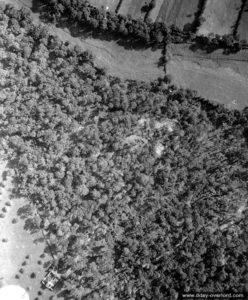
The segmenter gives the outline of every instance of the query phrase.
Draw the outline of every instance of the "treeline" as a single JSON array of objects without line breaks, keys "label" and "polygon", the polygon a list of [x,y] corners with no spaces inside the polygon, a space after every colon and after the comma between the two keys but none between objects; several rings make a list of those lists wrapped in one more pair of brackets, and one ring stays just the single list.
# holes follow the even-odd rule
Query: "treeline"
[{"label": "treeline", "polygon": [[159,44],[170,39],[174,43],[185,42],[190,39],[190,32],[184,32],[175,26],[169,27],[161,22],[152,23],[133,19],[129,16],[121,15],[91,6],[87,1],[77,1],[57,0],[52,2],[50,1],[44,0],[45,7],[44,8],[45,11],[43,15],[47,17],[51,21],[56,22],[65,21],[74,22],[80,25],[89,26],[95,30],[104,31],[115,34],[136,39],[144,43],[144,45]]},{"label": "treeline", "polygon": [[[64,289],[65,299],[84,299],[88,300],[115,299],[125,300],[178,299],[181,292],[247,292],[248,257],[247,244],[248,228],[247,223],[248,109],[229,111],[223,106],[200,98],[195,92],[166,84],[162,78],[150,83],[123,80],[107,75],[104,70],[95,66],[90,53],[50,35],[46,28],[34,26],[24,10],[18,11],[9,6],[0,10],[0,37],[1,47],[0,68],[2,96],[0,103],[4,108],[1,118],[0,136],[7,141],[5,150],[16,173],[15,181],[17,193],[29,198],[39,213],[36,222],[43,230],[52,247],[59,271],[65,275]],[[69,278],[65,274],[67,270],[71,271]]]},{"label": "treeline", "polygon": [[[141,20],[137,20],[133,19],[129,16],[125,16],[121,15],[91,6],[87,0],[80,1],[78,0],[55,0],[53,1],[43,0],[44,4],[45,4],[43,16],[56,23],[68,21],[68,22],[90,27],[97,32],[106,32],[140,41],[144,46],[157,45],[162,45],[165,43],[187,43],[199,45],[209,51],[213,51],[219,49],[225,49],[230,52],[236,52],[243,49],[247,49],[248,45],[247,41],[238,39],[238,37],[231,34],[222,36],[215,34],[210,34],[209,36],[197,35],[192,31],[186,31],[179,29],[176,25],[168,26],[161,22],[148,22]],[[194,29],[198,27],[201,21],[200,16],[196,16],[196,21],[194,25]],[[202,6],[199,7],[199,13],[203,10],[204,2],[202,2]]]}]

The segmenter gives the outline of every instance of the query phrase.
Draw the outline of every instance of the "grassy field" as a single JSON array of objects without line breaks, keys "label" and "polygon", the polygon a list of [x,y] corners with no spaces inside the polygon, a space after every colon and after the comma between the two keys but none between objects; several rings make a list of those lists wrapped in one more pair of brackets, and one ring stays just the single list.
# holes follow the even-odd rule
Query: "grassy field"
[{"label": "grassy field", "polygon": [[192,0],[188,1],[176,0],[158,0],[156,6],[151,12],[149,17],[154,21],[159,21],[164,22],[169,25],[174,24],[183,29],[186,25],[186,27],[193,23],[195,18],[195,13],[197,12],[199,3],[202,0]]},{"label": "grassy field", "polygon": [[248,93],[247,76],[244,76],[230,68],[230,64],[226,64],[226,67],[220,67],[212,60],[204,60],[199,63],[199,60],[181,57],[174,56],[172,60],[169,63],[167,68],[169,74],[173,75],[173,81],[179,86],[197,91],[200,96],[224,104],[230,108],[242,109],[248,105],[248,99],[247,97]]},{"label": "grassy field", "polygon": [[111,11],[115,11],[119,3],[119,0],[89,0],[89,3],[94,6],[98,8],[104,7],[105,9],[107,8]]},{"label": "grassy field", "polygon": [[202,25],[199,27],[198,34],[207,35],[211,33],[222,35],[229,34],[233,32],[233,27],[237,19],[240,8],[241,8],[242,0],[208,0],[204,11],[202,16],[203,20]]},{"label": "grassy field", "polygon": [[136,19],[140,18],[144,19],[145,16],[145,12],[142,12],[142,8],[145,4],[149,2],[150,1],[144,0],[123,0],[118,12],[119,14],[126,15],[130,15],[134,18]]},{"label": "grassy field", "polygon": [[241,17],[241,18],[238,29],[238,34],[240,35],[240,39],[243,39],[248,40],[248,2],[247,0]]},{"label": "grassy field", "polygon": [[[12,189],[11,177],[7,177],[7,180],[3,181],[4,187],[1,187],[0,204],[1,209],[0,228],[1,228],[0,235],[0,267],[0,274],[1,284],[4,285],[14,284],[22,286],[29,294],[31,300],[36,299],[49,299],[53,294],[48,290],[44,290],[41,286],[41,281],[45,275],[47,262],[52,258],[48,254],[44,254],[44,251],[46,244],[40,231],[37,232],[30,230],[28,221],[32,215],[29,210],[27,200],[22,198],[12,198],[10,190]],[[6,165],[6,161],[0,158],[0,178],[2,182],[2,173],[7,170]]]}]

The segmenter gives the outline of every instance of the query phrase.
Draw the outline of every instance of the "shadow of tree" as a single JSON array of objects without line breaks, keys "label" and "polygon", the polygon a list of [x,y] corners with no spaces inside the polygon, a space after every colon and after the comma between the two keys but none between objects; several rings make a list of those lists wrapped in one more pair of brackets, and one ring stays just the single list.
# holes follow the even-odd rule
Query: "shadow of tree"
[{"label": "shadow of tree", "polygon": [[21,219],[25,219],[29,217],[32,212],[32,209],[30,205],[28,204],[25,205],[21,207],[17,210],[17,214]]},{"label": "shadow of tree", "polygon": [[44,249],[44,253],[48,254],[52,256],[57,254],[58,251],[57,246],[56,244],[49,244],[51,245],[47,245]]},{"label": "shadow of tree", "polygon": [[195,41],[190,45],[189,49],[194,52],[198,51],[196,50],[202,50],[207,52],[205,53],[212,53],[217,50],[221,49],[224,51],[221,53],[225,55],[234,54],[240,51],[240,48],[238,47],[233,46],[232,48],[227,48],[223,49],[223,47],[221,47],[212,43],[208,44],[204,43],[200,43],[196,41]]},{"label": "shadow of tree", "polygon": [[41,243],[42,243],[46,240],[42,237],[41,237],[39,238],[38,238],[32,241],[36,244]]},{"label": "shadow of tree", "polygon": [[[132,37],[126,37],[126,36],[114,33],[102,31],[97,28],[96,30],[91,26],[85,23],[83,24],[77,21],[69,20],[65,15],[59,18],[61,19],[56,21],[56,26],[57,28],[69,30],[72,37],[84,39],[91,38],[96,38],[100,40],[111,41],[115,41],[119,45],[123,46],[125,49],[130,50],[136,49],[137,50],[143,50],[148,48],[152,48],[153,44],[147,44],[147,42],[142,42],[140,39]],[[40,12],[40,19],[45,23],[51,23],[51,19],[47,18],[46,9],[41,9],[46,6],[39,4],[42,2],[39,0],[33,0],[33,4],[31,9],[33,13]]]},{"label": "shadow of tree", "polygon": [[30,231],[31,234],[37,233],[40,230],[37,224],[37,223],[34,218],[29,218],[25,220],[24,228],[26,231]]},{"label": "shadow of tree", "polygon": [[57,294],[58,299],[59,298],[68,299],[69,293],[67,292],[69,291],[65,289],[63,290],[58,293]]},{"label": "shadow of tree", "polygon": [[43,268],[45,268],[45,269],[49,267],[50,266],[52,261],[50,260],[48,261],[47,261],[43,264]]},{"label": "shadow of tree", "polygon": [[31,8],[32,12],[37,13],[41,12],[42,8],[44,5],[41,0],[33,0],[32,2],[32,6]]}]

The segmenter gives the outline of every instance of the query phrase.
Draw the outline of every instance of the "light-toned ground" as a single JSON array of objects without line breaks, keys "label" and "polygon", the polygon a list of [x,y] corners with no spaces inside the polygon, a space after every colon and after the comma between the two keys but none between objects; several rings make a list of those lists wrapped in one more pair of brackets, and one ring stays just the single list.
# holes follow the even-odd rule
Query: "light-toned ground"
[{"label": "light-toned ground", "polygon": [[158,1],[157,5],[161,7],[160,8],[158,12],[156,7],[150,16],[153,20],[164,22],[168,25],[176,24],[179,28],[183,29],[185,25],[188,25],[193,23],[195,18],[195,13],[197,12],[198,6],[200,0],[192,0],[188,1],[176,0],[165,0],[163,1]]},{"label": "light-toned ground", "polygon": [[119,3],[119,0],[89,0],[89,3],[94,6],[98,8],[100,8],[104,7],[105,9],[107,8],[111,11],[115,11]]},{"label": "light-toned ground", "polygon": [[188,45],[178,45],[176,46],[171,46],[170,51],[172,54],[172,58],[168,65],[168,73],[172,74],[174,80],[178,85],[196,90],[199,94],[201,96],[224,104],[231,108],[236,108],[241,109],[248,106],[248,86],[247,82],[248,74],[248,51],[241,51],[237,54],[224,55],[221,50],[215,51],[214,53],[206,54],[202,51],[193,52],[188,49]]},{"label": "light-toned ground", "polygon": [[173,81],[180,86],[196,90],[202,97],[226,104],[229,108],[237,108],[241,109],[248,105],[248,89],[247,78],[244,77],[230,68],[215,68],[211,65],[203,67],[200,64],[177,57],[168,63],[168,71],[173,77]]},{"label": "light-toned ground", "polygon": [[163,4],[164,0],[157,0],[156,3],[155,7],[151,10],[149,14],[149,18],[154,22],[156,21],[158,15]]},{"label": "light-toned ground", "polygon": [[240,0],[207,0],[206,6],[202,16],[204,19],[201,26],[199,27],[198,34],[207,35],[211,33],[222,35],[229,34],[233,32],[233,27],[237,19],[239,11],[241,7],[242,1]]},{"label": "light-toned ground", "polygon": [[114,41],[102,41],[95,39],[88,38],[83,40],[82,42],[85,47],[94,53],[96,63],[107,68],[109,74],[122,78],[136,80],[150,81],[164,76],[164,72],[162,67],[158,68],[158,63],[161,56],[161,50],[152,51],[151,49],[140,50],[130,49],[128,50],[119,45]]},{"label": "light-toned ground", "polygon": [[[18,215],[18,210],[24,207],[29,203],[25,198],[17,198],[11,199],[10,195],[12,187],[11,177],[7,177],[7,181],[4,181],[4,187],[1,187],[0,204],[1,213],[4,213],[4,218],[0,218],[0,279],[2,285],[16,284],[21,286],[29,292],[30,300],[34,300],[37,296],[40,299],[48,299],[53,294],[47,290],[42,290],[41,285],[41,281],[45,274],[46,269],[43,265],[52,258],[47,253],[44,259],[40,257],[44,252],[46,245],[45,241],[36,241],[43,238],[40,231],[31,234],[31,232],[24,229],[26,218],[24,219],[20,218],[25,214]],[[7,170],[6,165],[7,161],[0,157],[0,181],[2,181],[2,171]],[[12,221],[15,217],[17,219],[17,223],[13,225]],[[11,207],[5,204],[8,200],[11,204]],[[35,278],[30,277],[31,273],[35,273]],[[19,273],[21,268],[23,268],[24,272],[23,274]],[[38,296],[38,291],[42,291],[42,296]],[[25,257],[30,254],[30,259]],[[18,273],[19,278],[15,278]],[[1,211],[5,208],[6,212]],[[2,239],[7,239],[7,242],[6,242]],[[25,266],[21,265],[26,262]],[[41,263],[37,264],[39,260]]]},{"label": "light-toned ground", "polygon": [[240,39],[244,39],[248,41],[248,2],[247,0],[243,11],[242,14],[238,29],[238,34],[240,35]]},{"label": "light-toned ground", "polygon": [[96,64],[107,69],[108,73],[121,78],[134,80],[151,81],[164,76],[164,72],[162,67],[158,68],[158,63],[161,56],[161,50],[152,51],[151,49],[140,50],[130,49],[125,49],[123,46],[119,45],[114,41],[109,41],[90,38],[81,39],[72,37],[67,29],[56,28],[52,25],[50,29],[52,33],[58,35],[62,41],[69,40],[73,45],[77,44],[83,49],[91,51],[94,55],[95,59],[94,60]]},{"label": "light-toned ground", "polygon": [[118,12],[119,14],[126,15],[131,15],[134,19],[138,19],[139,18],[144,19],[145,15],[145,12],[142,12],[142,7],[147,3],[149,3],[149,1],[145,0],[123,0]]}]

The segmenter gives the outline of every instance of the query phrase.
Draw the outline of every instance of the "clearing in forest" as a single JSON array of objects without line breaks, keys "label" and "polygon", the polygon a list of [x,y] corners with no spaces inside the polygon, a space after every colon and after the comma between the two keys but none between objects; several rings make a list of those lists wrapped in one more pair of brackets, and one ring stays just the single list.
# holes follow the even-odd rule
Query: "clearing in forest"
[{"label": "clearing in forest", "polygon": [[151,12],[149,16],[150,19],[155,22],[156,21],[163,22],[169,25],[175,24],[181,29],[189,27],[193,23],[195,19],[195,15],[197,12],[199,4],[202,0],[193,0],[189,1],[175,0],[158,0],[155,7]]},{"label": "clearing in forest", "polygon": [[207,35],[212,33],[221,35],[230,34],[233,32],[235,23],[237,19],[242,4],[242,0],[207,0],[205,9],[202,16],[203,21],[198,31],[198,34],[203,35]]},{"label": "clearing in forest", "polygon": [[246,1],[244,9],[242,13],[242,14],[239,25],[238,29],[238,33],[240,37],[240,39],[243,39],[248,40],[248,1]]}]

